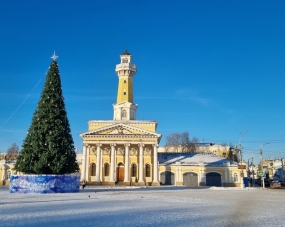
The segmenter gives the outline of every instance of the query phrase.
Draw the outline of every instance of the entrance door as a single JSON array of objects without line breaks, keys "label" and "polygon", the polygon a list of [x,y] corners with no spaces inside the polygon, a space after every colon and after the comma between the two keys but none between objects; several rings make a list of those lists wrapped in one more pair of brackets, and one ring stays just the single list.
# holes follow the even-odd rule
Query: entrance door
[{"label": "entrance door", "polygon": [[211,173],[207,173],[206,176],[206,186],[215,186],[219,187],[222,186],[221,175],[221,174],[213,172],[209,172]]},{"label": "entrance door", "polygon": [[120,163],[118,167],[118,172],[117,170],[118,176],[117,177],[118,181],[124,181],[124,168],[123,164]]},{"label": "entrance door", "polygon": [[197,173],[189,172],[185,173],[183,175],[183,183],[185,186],[192,187],[197,187],[198,185],[198,177]]},{"label": "entrance door", "polygon": [[175,185],[175,177],[174,173],[173,173],[169,171],[164,171],[166,172],[162,172],[160,175],[160,180],[161,184],[166,185]]}]

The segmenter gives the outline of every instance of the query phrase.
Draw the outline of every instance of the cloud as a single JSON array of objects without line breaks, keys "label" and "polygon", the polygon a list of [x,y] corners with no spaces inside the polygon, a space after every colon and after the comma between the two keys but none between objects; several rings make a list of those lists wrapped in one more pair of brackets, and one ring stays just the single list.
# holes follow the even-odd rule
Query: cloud
[{"label": "cloud", "polygon": [[27,131],[23,130],[13,130],[1,129],[0,127],[0,131],[2,132],[11,133],[24,133]]},{"label": "cloud", "polygon": [[200,92],[199,92],[194,89],[181,89],[174,92],[174,98],[181,99],[186,99],[202,105],[210,105],[211,103],[210,99],[200,94]]},{"label": "cloud", "polygon": [[194,90],[188,89],[181,89],[173,92],[169,92],[170,95],[168,96],[136,96],[135,98],[139,100],[140,99],[149,99],[154,100],[152,99],[157,99],[162,100],[160,99],[173,100],[181,100],[185,99],[186,100],[190,100],[190,101],[205,105],[210,104],[210,100],[208,98],[204,97],[197,92],[192,91]]}]

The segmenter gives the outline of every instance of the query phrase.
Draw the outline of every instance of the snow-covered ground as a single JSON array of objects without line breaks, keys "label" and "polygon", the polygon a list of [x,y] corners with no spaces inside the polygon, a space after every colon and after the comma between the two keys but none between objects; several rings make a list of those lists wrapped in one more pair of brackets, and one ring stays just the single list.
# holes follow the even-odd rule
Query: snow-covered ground
[{"label": "snow-covered ground", "polygon": [[55,194],[10,194],[7,188],[0,188],[0,227],[15,226],[60,227],[97,226],[172,226],[176,227],[183,226],[218,226],[256,226],[260,227],[277,226],[285,226],[285,190],[281,189],[277,190],[267,189],[213,188],[160,187],[156,188],[102,188],[97,187],[82,189],[79,193]]}]

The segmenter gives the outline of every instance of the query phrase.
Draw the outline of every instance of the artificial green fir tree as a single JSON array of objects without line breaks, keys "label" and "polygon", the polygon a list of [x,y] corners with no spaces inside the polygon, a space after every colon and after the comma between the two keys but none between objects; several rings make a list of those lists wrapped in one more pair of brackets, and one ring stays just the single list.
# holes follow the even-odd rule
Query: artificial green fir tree
[{"label": "artificial green fir tree", "polygon": [[56,58],[58,57],[54,54],[52,57],[53,61],[51,62],[39,103],[33,115],[32,122],[22,146],[22,149],[17,159],[15,167],[16,170],[27,174],[65,174],[80,171],[76,159],[76,155],[73,140],[65,106],[62,91],[60,75]]}]

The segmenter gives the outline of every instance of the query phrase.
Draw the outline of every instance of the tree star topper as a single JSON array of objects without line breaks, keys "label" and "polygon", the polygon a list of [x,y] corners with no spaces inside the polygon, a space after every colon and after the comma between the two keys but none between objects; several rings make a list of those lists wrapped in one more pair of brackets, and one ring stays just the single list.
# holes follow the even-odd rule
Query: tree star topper
[{"label": "tree star topper", "polygon": [[55,53],[55,50],[54,53],[51,58],[55,61],[58,57]]}]

